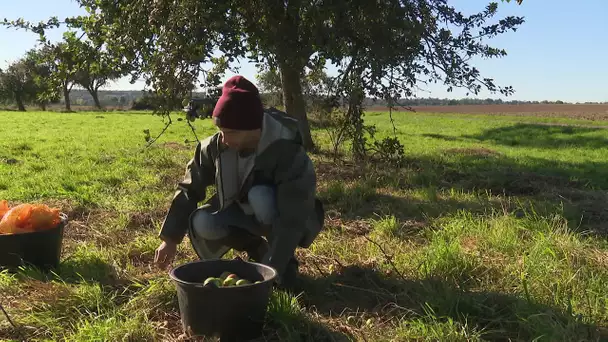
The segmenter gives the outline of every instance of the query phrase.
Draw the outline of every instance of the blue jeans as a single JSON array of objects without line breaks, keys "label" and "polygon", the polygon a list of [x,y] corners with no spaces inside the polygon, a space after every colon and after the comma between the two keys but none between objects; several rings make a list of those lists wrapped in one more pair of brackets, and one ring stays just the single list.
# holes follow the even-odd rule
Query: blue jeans
[{"label": "blue jeans", "polygon": [[247,215],[241,208],[238,203],[234,203],[218,213],[214,213],[210,210],[199,210],[192,216],[192,229],[195,230],[196,235],[207,240],[219,240],[224,238],[230,234],[232,227],[244,229],[250,233],[257,236],[267,236],[269,232],[269,228],[274,221],[277,215],[277,209],[275,192],[273,188],[269,186],[259,185],[251,188],[248,194],[248,201],[253,210],[253,215]]}]

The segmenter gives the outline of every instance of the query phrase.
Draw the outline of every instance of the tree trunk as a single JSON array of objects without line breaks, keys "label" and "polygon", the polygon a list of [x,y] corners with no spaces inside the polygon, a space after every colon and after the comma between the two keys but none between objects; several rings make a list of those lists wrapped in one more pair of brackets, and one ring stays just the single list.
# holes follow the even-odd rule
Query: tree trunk
[{"label": "tree trunk", "polygon": [[98,96],[98,92],[96,89],[92,88],[88,90],[89,91],[94,101],[95,105],[97,109],[101,110],[103,109],[99,101]]},{"label": "tree trunk", "polygon": [[70,95],[69,97],[70,91],[66,83],[66,85],[63,86],[63,90],[65,103],[65,108],[67,112],[71,112],[72,111],[71,108]]},{"label": "tree trunk", "polygon": [[39,102],[39,105],[42,111],[46,111],[46,104],[45,102],[41,102],[40,104]]},{"label": "tree trunk", "polygon": [[302,136],[304,148],[308,151],[314,150],[315,146],[311,134],[309,124],[306,113],[306,105],[303,94],[300,77],[302,68],[295,67],[289,63],[283,62],[280,65],[280,69],[283,92],[283,101],[286,113],[298,120],[299,124],[300,132]]},{"label": "tree trunk", "polygon": [[21,95],[21,94],[16,93],[15,96],[15,100],[17,104],[19,112],[20,111],[26,111]]}]

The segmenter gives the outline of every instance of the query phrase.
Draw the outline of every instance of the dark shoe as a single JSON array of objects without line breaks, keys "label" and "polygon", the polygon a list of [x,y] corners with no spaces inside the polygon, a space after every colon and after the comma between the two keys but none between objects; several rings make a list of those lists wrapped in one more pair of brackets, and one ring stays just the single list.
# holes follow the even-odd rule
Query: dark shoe
[{"label": "dark shoe", "polygon": [[245,250],[248,256],[249,260],[254,262],[261,263],[264,257],[269,249],[269,243],[263,238],[259,238],[261,239],[255,241],[249,246]]}]

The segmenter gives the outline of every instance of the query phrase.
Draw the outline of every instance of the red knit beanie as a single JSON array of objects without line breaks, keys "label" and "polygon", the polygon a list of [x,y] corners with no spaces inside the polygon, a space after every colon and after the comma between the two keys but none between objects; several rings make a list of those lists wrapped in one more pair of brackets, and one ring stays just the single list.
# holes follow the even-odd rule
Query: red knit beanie
[{"label": "red knit beanie", "polygon": [[218,127],[239,130],[253,130],[262,128],[263,114],[263,107],[259,92],[255,85],[242,76],[237,75],[229,79],[224,85],[222,90],[222,94],[218,100],[213,112],[212,116],[215,123]]}]

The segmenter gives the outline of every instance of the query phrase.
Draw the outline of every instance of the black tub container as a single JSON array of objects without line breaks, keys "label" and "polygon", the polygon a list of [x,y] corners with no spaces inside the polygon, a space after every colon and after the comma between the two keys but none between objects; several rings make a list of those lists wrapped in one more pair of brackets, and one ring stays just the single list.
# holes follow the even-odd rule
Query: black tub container
[{"label": "black tub container", "polygon": [[61,213],[61,222],[54,228],[47,230],[35,232],[15,234],[0,234],[0,268],[15,270],[21,266],[33,266],[43,271],[48,271],[58,267],[60,261],[64,230],[68,222],[67,216]]},{"label": "black tub container", "polygon": [[[185,332],[192,336],[219,336],[222,341],[243,341],[256,338],[261,336],[270,296],[277,273],[274,268],[262,264],[238,260],[212,260],[192,262],[176,267],[169,273],[176,285],[182,324]],[[253,281],[263,281],[260,283],[241,286],[215,288],[202,286],[207,277],[217,277],[225,271],[237,274],[239,277]]]}]

